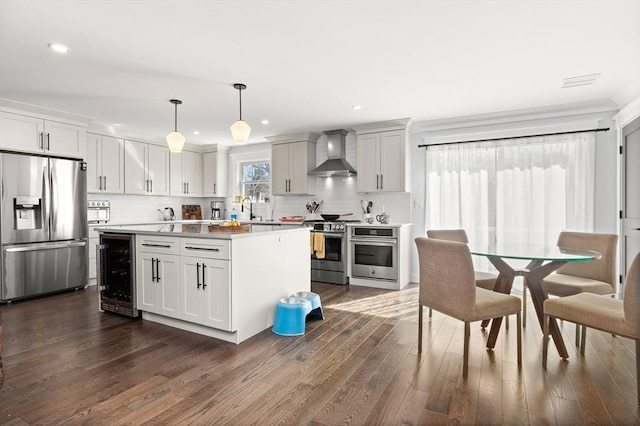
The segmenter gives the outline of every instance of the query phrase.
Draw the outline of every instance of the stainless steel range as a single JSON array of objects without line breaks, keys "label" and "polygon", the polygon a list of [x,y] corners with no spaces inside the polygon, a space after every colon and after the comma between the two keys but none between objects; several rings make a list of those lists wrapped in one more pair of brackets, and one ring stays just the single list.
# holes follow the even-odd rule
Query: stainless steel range
[{"label": "stainless steel range", "polygon": [[312,233],[321,233],[324,238],[324,258],[319,258],[315,252],[311,256],[311,277],[312,281],[317,281],[344,285],[349,283],[347,272],[348,259],[347,258],[347,222],[361,222],[357,220],[350,221],[344,220],[342,221],[307,221],[303,224],[313,228]]}]

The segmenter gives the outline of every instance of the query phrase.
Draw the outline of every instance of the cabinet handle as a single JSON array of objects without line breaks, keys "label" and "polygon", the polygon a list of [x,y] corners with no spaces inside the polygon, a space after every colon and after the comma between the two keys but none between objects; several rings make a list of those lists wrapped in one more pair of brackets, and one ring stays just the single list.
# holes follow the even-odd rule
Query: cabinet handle
[{"label": "cabinet handle", "polygon": [[218,248],[209,248],[201,247],[185,246],[185,249],[194,250],[211,251],[218,252],[221,250]]},{"label": "cabinet handle", "polygon": [[47,142],[47,148],[45,149],[50,150],[50,134],[48,133],[46,134]]},{"label": "cabinet handle", "polygon": [[148,187],[149,189],[149,180],[147,180],[149,179],[145,180],[145,192],[148,192],[149,191]]},{"label": "cabinet handle", "polygon": [[187,193],[186,192],[186,184],[184,181],[182,187],[183,194]]},{"label": "cabinet handle", "polygon": [[152,194],[153,190],[153,181],[151,180],[149,180],[150,184],[150,191]]},{"label": "cabinet handle", "polygon": [[39,147],[40,149],[44,149],[44,133],[42,132],[40,132],[40,142]]},{"label": "cabinet handle", "polygon": [[171,245],[159,244],[145,243],[140,244],[143,246],[150,247],[158,247],[167,248],[171,248]]},{"label": "cabinet handle", "polygon": [[213,186],[213,193],[216,194],[217,194],[217,185],[214,181]]},{"label": "cabinet handle", "polygon": [[152,264],[151,268],[152,276],[152,281],[154,282],[156,281],[155,272],[155,265],[156,259],[154,258],[151,259]]},{"label": "cabinet handle", "polygon": [[103,176],[104,181],[103,188],[101,189],[106,190],[107,188],[107,177],[105,176]]},{"label": "cabinet handle", "polygon": [[383,188],[383,176],[381,173],[380,178],[380,190],[384,189]]},{"label": "cabinet handle", "polygon": [[206,266],[203,262],[202,269],[202,285],[203,291],[206,287],[205,280],[205,270]]},{"label": "cabinet handle", "polygon": [[102,176],[99,176],[99,183],[98,181],[99,190],[102,190]]},{"label": "cabinet handle", "polygon": [[158,283],[161,279],[160,275],[159,274],[159,265],[160,261],[158,257],[156,260],[156,280]]},{"label": "cabinet handle", "polygon": [[197,263],[197,288],[199,289],[201,284],[200,281],[200,263]]},{"label": "cabinet handle", "polygon": [[377,173],[376,178],[376,189],[379,189],[379,176]]},{"label": "cabinet handle", "polygon": [[189,184],[187,181],[186,186],[187,189],[186,193],[189,194]]}]

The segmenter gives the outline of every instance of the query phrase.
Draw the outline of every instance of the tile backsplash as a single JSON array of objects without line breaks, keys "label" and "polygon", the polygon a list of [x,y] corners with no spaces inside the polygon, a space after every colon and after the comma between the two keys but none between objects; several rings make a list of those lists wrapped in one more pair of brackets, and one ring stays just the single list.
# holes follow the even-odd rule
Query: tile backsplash
[{"label": "tile backsplash", "polygon": [[202,209],[203,219],[210,219],[211,210],[209,199],[197,198],[167,197],[155,196],[130,195],[110,194],[96,194],[90,193],[87,200],[110,200],[111,218],[110,224],[137,223],[155,221],[162,221],[163,217],[159,211],[169,206],[175,210],[176,220],[181,220],[182,204],[200,204]]}]

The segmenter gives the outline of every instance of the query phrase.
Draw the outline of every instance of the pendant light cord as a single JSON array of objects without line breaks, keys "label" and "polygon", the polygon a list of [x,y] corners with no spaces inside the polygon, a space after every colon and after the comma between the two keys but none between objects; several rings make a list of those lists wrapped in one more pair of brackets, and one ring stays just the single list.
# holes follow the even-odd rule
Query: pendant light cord
[{"label": "pendant light cord", "polygon": [[177,105],[179,104],[175,103],[174,106],[175,104],[175,119],[174,124],[175,122],[175,127],[174,131],[177,132]]},{"label": "pendant light cord", "polygon": [[242,100],[241,96],[242,88],[239,88],[239,112],[240,120],[242,120]]}]

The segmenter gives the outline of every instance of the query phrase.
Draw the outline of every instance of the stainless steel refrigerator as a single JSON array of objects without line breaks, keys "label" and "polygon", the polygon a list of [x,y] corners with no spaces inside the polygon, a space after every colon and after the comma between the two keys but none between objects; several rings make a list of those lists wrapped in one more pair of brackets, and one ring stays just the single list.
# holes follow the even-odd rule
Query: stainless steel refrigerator
[{"label": "stainless steel refrigerator", "polygon": [[83,161],[9,153],[0,153],[0,238],[2,251],[1,264],[0,301],[7,301],[86,286],[88,281],[88,229],[86,217],[86,167]]}]

